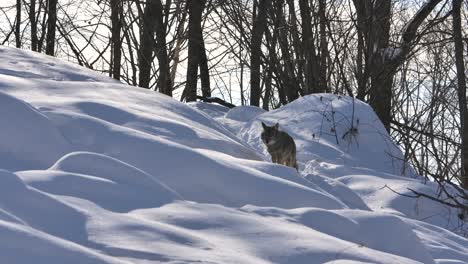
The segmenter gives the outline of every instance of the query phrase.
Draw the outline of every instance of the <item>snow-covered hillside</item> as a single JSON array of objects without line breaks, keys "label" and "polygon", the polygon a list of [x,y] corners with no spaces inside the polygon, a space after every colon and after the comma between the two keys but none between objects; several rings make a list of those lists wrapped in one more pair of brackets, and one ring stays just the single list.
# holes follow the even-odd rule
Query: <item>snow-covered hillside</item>
[{"label": "snow-covered hillside", "polygon": [[[124,85],[86,69],[45,56],[0,46],[0,205],[0,263],[296,263],[468,263],[468,240],[456,234],[464,232],[455,212],[427,199],[412,199],[397,195],[383,186],[404,192],[409,185],[414,189],[435,192],[436,186],[422,184],[411,168],[402,163],[400,150],[391,141],[369,106],[350,98],[324,94],[305,97],[277,110],[268,112],[252,107],[227,108],[203,103],[184,104],[161,94]],[[271,163],[260,138],[261,121],[271,124],[277,123],[297,141],[300,171]]]}]

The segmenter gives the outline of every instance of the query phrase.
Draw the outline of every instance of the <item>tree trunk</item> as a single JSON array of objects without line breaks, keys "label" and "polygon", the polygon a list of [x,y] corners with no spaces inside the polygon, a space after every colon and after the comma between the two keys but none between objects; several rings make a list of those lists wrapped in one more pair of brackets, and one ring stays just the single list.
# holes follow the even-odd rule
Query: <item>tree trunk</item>
[{"label": "tree trunk", "polygon": [[270,5],[271,0],[260,0],[257,8],[258,12],[255,18],[252,29],[251,42],[251,75],[250,79],[251,85],[250,105],[255,106],[260,106],[261,89],[260,84],[260,73],[261,55],[262,53],[261,48],[263,35],[267,27],[267,10]]},{"label": "tree trunk", "polygon": [[44,44],[44,42],[46,39],[47,30],[43,30],[47,28],[47,22],[48,24],[47,18],[49,1],[47,0],[39,0],[39,5],[38,3],[39,9],[38,16],[40,15],[40,11],[43,9],[42,19],[41,20],[41,33],[39,38],[38,41],[37,51],[40,52],[42,52],[45,47]]},{"label": "tree trunk", "polygon": [[111,21],[112,25],[111,30],[112,30],[111,41],[111,49],[112,53],[111,57],[112,65],[111,64],[112,72],[112,77],[117,80],[120,80],[121,76],[121,70],[122,44],[121,35],[122,21],[121,23],[122,17],[123,9],[121,0],[110,0],[111,14]]},{"label": "tree trunk", "polygon": [[364,48],[365,50],[363,32],[359,29],[358,28],[358,33],[357,56],[356,69],[357,91],[357,98],[360,100],[364,101],[367,94],[367,89],[366,85],[367,79],[365,75],[366,73],[363,63],[364,57]]},{"label": "tree trunk", "polygon": [[153,52],[155,45],[155,39],[154,39],[156,23],[156,11],[157,7],[155,3],[160,0],[147,0],[145,8],[143,14],[140,44],[140,48],[138,56],[139,70],[139,86],[145,88],[149,88],[150,81],[151,77],[151,66],[153,59]]},{"label": "tree trunk", "polygon": [[48,13],[47,26],[46,47],[46,54],[52,56],[56,55],[55,54],[55,40],[56,34],[57,12],[57,0],[49,0],[48,3],[48,8],[47,15]]},{"label": "tree trunk", "polygon": [[460,176],[461,186],[468,191],[468,115],[466,95],[466,80],[464,60],[464,53],[461,24],[461,10],[462,0],[453,0],[453,10],[452,14],[453,18],[453,36],[455,47],[455,56],[457,73],[459,106],[461,126],[461,178]]},{"label": "tree trunk", "polygon": [[36,10],[36,0],[32,0],[30,1],[29,16],[29,20],[31,31],[31,50],[33,51],[37,51],[38,47],[37,27]]},{"label": "tree trunk", "polygon": [[318,13],[319,11],[320,35],[320,61],[319,86],[321,91],[329,92],[327,81],[327,69],[328,47],[327,34],[326,30],[327,26],[326,9],[326,0],[319,0],[319,8]]},{"label": "tree trunk", "polygon": [[204,7],[204,0],[189,0],[188,3],[189,16],[188,31],[188,53],[187,78],[185,90],[184,92],[185,96],[185,100],[188,102],[192,101],[196,101],[197,91],[198,71],[198,67],[202,58],[200,53],[203,40],[200,33],[201,31],[201,18]]},{"label": "tree trunk", "polygon": [[[366,64],[369,74],[364,74],[365,80],[361,80],[361,85],[367,84],[367,78],[370,78],[370,95],[369,102],[389,133],[392,118],[391,113],[391,99],[393,95],[392,89],[394,76],[398,68],[404,63],[412,49],[417,42],[418,38],[417,32],[421,24],[427,17],[441,0],[429,0],[423,4],[416,14],[412,17],[404,28],[401,41],[398,47],[391,47],[389,44],[390,20],[391,10],[391,0],[374,1],[368,0],[354,0],[354,3],[358,18],[358,29],[363,31],[362,33],[366,41]],[[365,89],[360,86],[359,97],[363,97]]]},{"label": "tree trunk", "polygon": [[16,14],[15,33],[15,38],[16,46],[17,48],[21,48],[21,14],[22,4],[21,0],[17,0],[16,3]]},{"label": "tree trunk", "polygon": [[173,85],[174,84],[178,65],[180,62],[180,52],[182,48],[182,44],[185,38],[184,34],[183,33],[183,28],[184,30],[187,14],[187,7],[185,7],[182,11],[182,9],[179,5],[175,12],[182,13],[178,27],[176,31],[175,38],[175,47],[172,54],[172,58],[171,58],[173,62],[172,67],[170,70],[170,75],[171,85]]},{"label": "tree trunk", "polygon": [[393,90],[392,92],[393,84],[393,79],[398,65],[391,65],[382,61],[384,60],[380,56],[374,59],[374,63],[372,64],[375,68],[371,70],[371,82],[369,103],[372,107],[385,127],[388,133],[390,130],[390,124],[392,120],[391,110],[392,102]]},{"label": "tree trunk", "polygon": [[272,89],[272,71],[271,67],[268,67],[267,70],[265,82],[265,90],[262,107],[264,110],[269,111],[269,104],[271,99]]},{"label": "tree trunk", "polygon": [[156,56],[158,60],[159,67],[158,86],[160,92],[169,96],[172,96],[172,83],[170,74],[170,70],[169,61],[166,42],[166,28],[164,22],[164,17],[163,8],[162,4],[160,0],[155,0],[155,13],[156,17],[154,18],[156,21],[155,27],[156,35]]},{"label": "tree trunk", "polygon": [[374,7],[369,35],[369,44],[372,43],[372,52],[370,57],[371,79],[370,97],[369,102],[389,133],[391,117],[391,104],[393,81],[393,79],[397,66],[395,70],[389,68],[390,66],[386,57],[385,51],[389,48],[390,24],[391,4],[391,0],[385,0],[375,3]]},{"label": "tree trunk", "polygon": [[316,54],[316,50],[313,37],[311,12],[310,7],[308,1],[299,1],[300,12],[302,20],[302,35],[303,39],[302,50],[304,55],[305,65],[304,75],[306,80],[305,85],[304,94],[308,94],[322,92],[324,91],[323,87],[320,87],[320,73],[319,60]]},{"label": "tree trunk", "polygon": [[274,7],[275,11],[275,22],[278,33],[280,48],[282,55],[282,62],[284,69],[284,73],[283,77],[285,85],[286,91],[286,95],[288,99],[288,102],[292,102],[299,97],[298,90],[299,90],[298,83],[295,79],[294,68],[292,57],[290,53],[290,46],[287,34],[287,26],[283,10],[284,0],[277,0]]},{"label": "tree trunk", "polygon": [[305,84],[304,81],[304,73],[303,75],[304,67],[304,60],[300,59],[303,57],[303,52],[301,48],[301,41],[298,27],[299,25],[296,12],[296,7],[295,0],[287,0],[287,5],[289,10],[290,30],[292,40],[291,44],[294,48],[294,58],[293,67],[297,73],[295,75],[295,80],[298,92],[301,93],[304,89]]},{"label": "tree trunk", "polygon": [[199,65],[200,69],[201,87],[203,97],[210,97],[211,95],[210,79],[208,63],[208,58],[206,54],[206,49],[205,47],[203,38],[200,29],[200,35],[199,37],[202,41],[200,47],[200,61]]},{"label": "tree trunk", "polygon": [[[277,57],[277,53],[275,52],[275,48],[277,44],[278,40],[278,35],[277,24],[273,30],[273,35],[268,31],[265,32],[266,46],[268,49],[268,54],[267,59],[268,63],[265,70],[266,71],[264,84],[265,88],[263,100],[262,108],[268,111],[270,108],[270,102],[273,94],[274,94],[272,82],[273,82],[273,69],[278,61]],[[278,91],[278,95],[281,103],[287,104],[286,96],[284,95],[284,91],[280,88],[279,88],[277,83]]]}]

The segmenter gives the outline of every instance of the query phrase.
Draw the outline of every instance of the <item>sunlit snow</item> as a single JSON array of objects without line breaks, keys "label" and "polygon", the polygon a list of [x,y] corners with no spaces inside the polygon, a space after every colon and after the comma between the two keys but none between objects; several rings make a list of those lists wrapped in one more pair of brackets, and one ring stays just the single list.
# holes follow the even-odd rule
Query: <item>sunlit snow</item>
[{"label": "sunlit snow", "polygon": [[[385,186],[404,193],[409,188],[435,194],[436,184],[424,184],[410,167],[402,161],[402,153],[392,141],[368,104],[347,97],[325,94],[306,96],[274,111],[266,112],[258,108],[243,106],[232,109],[200,102],[187,104],[148,90],[128,86],[86,69],[49,57],[11,48],[0,47],[0,169],[0,242],[0,263],[80,263],[397,263],[468,263],[468,240],[460,236],[467,228],[457,217],[457,212],[425,198],[414,199],[398,195]],[[281,129],[289,133],[296,141],[300,171],[272,163],[260,139],[261,121],[271,124],[278,122]]]}]

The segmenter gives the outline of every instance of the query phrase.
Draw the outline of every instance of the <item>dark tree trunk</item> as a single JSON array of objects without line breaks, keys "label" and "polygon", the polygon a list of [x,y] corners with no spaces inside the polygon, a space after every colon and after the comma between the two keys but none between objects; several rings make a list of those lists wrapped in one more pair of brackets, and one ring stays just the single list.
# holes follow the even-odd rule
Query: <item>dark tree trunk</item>
[{"label": "dark tree trunk", "polygon": [[325,90],[320,84],[320,67],[313,36],[312,27],[312,21],[311,12],[309,4],[309,1],[299,1],[300,12],[302,20],[302,35],[303,39],[302,50],[304,55],[305,65],[304,75],[305,77],[305,85],[304,94],[308,94],[322,92]]},{"label": "dark tree trunk", "polygon": [[202,55],[201,54],[202,47],[204,47],[203,43],[202,45],[203,40],[201,32],[201,19],[202,13],[204,8],[205,0],[189,0],[188,3],[189,18],[188,31],[188,52],[187,79],[184,93],[186,102],[196,101],[197,97],[198,68],[200,64]]},{"label": "dark tree trunk", "polygon": [[[134,48],[132,45],[133,41],[131,38],[129,30],[124,30],[123,33],[123,38],[125,38],[128,52],[129,53],[128,58],[130,62],[131,73],[130,74],[130,69],[128,73],[127,72],[128,78],[127,82],[134,86],[138,86],[137,77],[137,71],[138,73],[137,67],[137,63],[135,60],[134,52]],[[122,28],[127,28],[128,26],[126,23],[125,19],[120,20],[122,24]]]},{"label": "dark tree trunk", "polygon": [[160,0],[155,0],[155,8],[156,16],[155,18],[156,22],[155,26],[156,34],[156,56],[158,60],[159,67],[158,86],[160,92],[169,96],[172,96],[172,83],[171,79],[169,61],[166,42],[166,28],[164,22],[164,17],[163,8],[162,4]]},{"label": "dark tree trunk", "polygon": [[[39,11],[42,10],[43,10],[41,26],[40,28],[42,29],[41,32],[40,36],[38,40],[38,45],[37,50],[38,52],[42,52],[44,48],[44,42],[46,39],[47,30],[43,30],[47,28],[47,22],[48,24],[47,18],[49,1],[47,0],[39,0],[39,4],[38,5],[39,7]],[[38,11],[38,17],[40,15],[40,11],[39,13]]]},{"label": "dark tree trunk", "polygon": [[208,60],[205,47],[204,42],[202,35],[199,35],[200,39],[202,39],[200,50],[200,60],[199,67],[200,65],[200,70],[201,88],[203,97],[209,97],[211,96],[210,77],[209,73]]},{"label": "dark tree trunk", "polygon": [[[270,103],[272,96],[273,92],[273,84],[272,86],[273,78],[273,69],[276,64],[277,58],[277,53],[275,52],[275,48],[277,44],[278,40],[278,31],[276,26],[273,31],[273,35],[268,31],[265,32],[266,45],[268,49],[268,55],[267,60],[272,63],[269,63],[266,67],[265,81],[264,82],[265,90],[263,100],[262,108],[268,111],[270,108]],[[287,102],[286,98],[283,91],[278,87],[279,91],[278,91],[280,102],[286,104]]]},{"label": "dark tree trunk", "polygon": [[156,22],[155,15],[155,2],[158,0],[147,0],[143,15],[141,35],[141,39],[140,48],[138,56],[139,70],[139,86],[145,88],[149,88],[149,86],[151,75],[151,66],[153,59],[153,51],[155,44],[154,36],[155,32],[155,26]]},{"label": "dark tree trunk", "polygon": [[[414,46],[417,42],[418,38],[417,32],[421,24],[427,17],[441,0],[427,0],[404,28],[401,41],[397,47],[393,47],[389,45],[390,20],[391,10],[391,0],[374,1],[368,0],[353,0],[355,5],[358,18],[358,28],[361,32],[366,42],[366,69],[361,77],[366,78],[360,81],[361,86],[368,83],[366,79],[370,77],[369,102],[389,133],[390,130],[392,98],[393,94],[392,88],[394,76],[397,70],[404,62]],[[366,88],[360,87],[358,93],[360,97],[364,97]]]},{"label": "dark tree trunk", "polygon": [[297,72],[295,75],[295,79],[299,94],[304,88],[304,76],[303,72],[304,68],[304,62],[301,58],[303,57],[303,52],[301,49],[301,42],[300,35],[298,29],[298,23],[296,11],[295,0],[286,0],[289,11],[290,24],[292,39],[291,45],[297,48],[294,48],[295,61],[293,63],[294,67]]},{"label": "dark tree trunk", "polygon": [[280,47],[282,55],[282,63],[284,66],[284,75],[283,77],[285,85],[286,91],[286,95],[288,99],[288,102],[292,102],[299,97],[298,90],[299,90],[298,83],[295,79],[294,68],[292,57],[290,53],[290,46],[287,34],[287,26],[283,10],[284,0],[277,0],[275,6],[275,22],[277,26]]},{"label": "dark tree trunk", "polygon": [[112,77],[115,79],[120,80],[121,76],[121,71],[122,43],[121,34],[123,9],[121,0],[110,0],[111,14],[112,31],[111,40],[111,49],[112,53],[111,57],[112,65],[111,64],[112,72]]},{"label": "dark tree trunk", "polygon": [[15,38],[16,46],[17,48],[21,48],[21,16],[22,2],[21,0],[17,0],[16,3],[16,14],[15,33]]},{"label": "dark tree trunk", "polygon": [[457,73],[459,106],[461,125],[461,164],[462,162],[461,171],[461,186],[468,191],[468,115],[466,95],[466,80],[464,60],[464,51],[461,24],[461,10],[462,0],[453,0],[453,37],[455,45],[455,56]]},{"label": "dark tree trunk", "polygon": [[263,35],[267,27],[267,11],[270,5],[271,0],[259,0],[258,9],[257,7],[258,12],[256,15],[253,25],[251,39],[251,70],[251,74],[250,78],[251,86],[250,105],[255,106],[260,106],[261,89],[260,84],[260,71],[261,57],[262,53],[261,48]]},{"label": "dark tree trunk", "polygon": [[374,7],[369,35],[370,40],[368,44],[372,43],[372,55],[370,56],[371,80],[370,95],[369,102],[388,131],[389,131],[391,118],[391,104],[393,79],[396,69],[389,69],[390,66],[385,57],[385,52],[390,52],[389,48],[391,0],[384,0],[382,1],[376,2]]},{"label": "dark tree trunk", "polygon": [[328,47],[327,34],[326,30],[327,26],[326,9],[326,0],[319,0],[319,10],[320,32],[320,63],[319,80],[319,84],[320,90],[324,91],[329,92],[327,81],[327,69]]},{"label": "dark tree trunk", "polygon": [[264,110],[269,111],[269,105],[271,97],[272,91],[272,72],[271,67],[268,67],[267,70],[265,82],[265,90],[262,107]]},{"label": "dark tree trunk", "polygon": [[363,1],[359,0],[355,0],[354,5],[356,9],[357,17],[357,38],[358,36],[357,50],[356,77],[358,86],[357,89],[357,98],[364,101],[364,100],[368,93],[368,76],[369,60],[368,56],[370,56],[371,52],[368,41],[370,41],[369,36],[369,26],[371,22],[369,15],[372,11],[371,1],[365,0]]},{"label": "dark tree trunk", "polygon": [[[176,74],[178,66],[180,62],[180,52],[182,48],[182,44],[186,38],[184,31],[188,13],[187,10],[188,6],[186,5],[178,5],[176,9],[176,12],[181,13],[181,15],[180,20],[175,33],[175,47],[174,47],[172,52],[171,53],[172,67],[170,70],[170,75],[171,85],[173,85],[175,81]],[[183,100],[184,94],[181,99]]]},{"label": "dark tree trunk", "polygon": [[49,0],[48,3],[48,9],[47,13],[48,17],[47,22],[47,27],[46,46],[46,54],[52,56],[56,55],[55,54],[55,44],[56,34],[57,12],[57,0]]},{"label": "dark tree trunk", "polygon": [[373,67],[371,73],[371,82],[369,103],[372,107],[386,128],[387,132],[390,132],[390,124],[392,119],[391,110],[393,93],[392,89],[393,85],[393,78],[397,69],[399,65],[395,64],[392,65],[384,62],[380,56],[375,58],[372,65]]},{"label": "dark tree trunk", "polygon": [[36,10],[36,0],[32,0],[30,1],[29,16],[29,21],[31,29],[31,50],[33,51],[37,51],[38,47],[37,27]]}]

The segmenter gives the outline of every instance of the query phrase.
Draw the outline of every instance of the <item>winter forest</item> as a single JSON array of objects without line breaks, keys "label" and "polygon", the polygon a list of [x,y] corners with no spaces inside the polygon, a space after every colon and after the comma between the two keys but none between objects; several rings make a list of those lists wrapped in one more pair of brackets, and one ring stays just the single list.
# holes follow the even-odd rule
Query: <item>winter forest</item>
[{"label": "winter forest", "polygon": [[[464,171],[468,169],[468,139],[468,134],[462,126],[466,110],[466,81],[465,62],[467,55],[467,5],[461,1],[423,0],[401,1],[340,1],[244,0],[144,1],[94,0],[78,1],[17,0],[3,3],[0,40],[2,44],[31,50],[66,59],[108,75],[131,85],[151,89],[188,102],[213,96],[235,105],[248,105],[259,106],[266,110],[277,108],[307,94],[325,92],[353,96],[370,104],[394,139],[404,150],[405,156],[422,176],[468,185]],[[465,165],[459,161],[467,160]]]},{"label": "winter forest", "polygon": [[[468,60],[468,1],[458,0],[95,0],[1,0],[0,8],[0,101],[9,106],[23,100],[51,122],[67,142],[57,147],[54,132],[48,132],[44,142],[54,142],[51,152],[38,159],[21,157],[2,167],[1,174],[24,183],[30,191],[46,193],[80,213],[94,212],[104,219],[111,219],[110,212],[130,215],[121,222],[156,218],[168,228],[148,223],[144,228],[171,242],[157,242],[165,253],[157,256],[144,248],[153,238],[138,240],[142,247],[132,252],[125,243],[116,246],[104,233],[109,232],[120,238],[132,235],[120,229],[105,228],[87,219],[88,238],[82,241],[78,231],[55,230],[52,226],[28,223],[27,216],[3,206],[0,193],[0,221],[17,217],[41,232],[70,241],[86,248],[63,252],[56,264],[78,253],[77,263],[159,263],[164,262],[187,263],[198,260],[216,263],[332,263],[337,253],[298,253],[284,244],[289,259],[277,252],[249,245],[256,238],[246,238],[242,247],[230,240],[238,231],[237,224],[253,225],[253,232],[264,230],[254,223],[273,218],[285,226],[292,224],[278,216],[338,238],[367,246],[378,253],[358,249],[342,260],[373,263],[468,263],[468,227],[468,109],[466,80]],[[339,223],[334,217],[365,225],[373,221],[360,214],[333,211],[333,217],[307,208],[311,206],[327,210],[372,210],[408,218],[401,227],[388,217],[376,222],[398,233],[408,229],[415,233],[397,248],[374,244],[371,236],[358,241],[347,231],[328,232],[325,222]],[[300,178],[291,180],[295,171],[255,163],[271,159],[260,138],[260,121],[276,124],[296,141]],[[121,173],[107,179],[136,189],[121,189],[127,199],[120,205],[110,202],[98,191],[66,192],[66,179],[105,183],[91,178],[108,166],[140,175],[143,183],[152,177],[160,177],[157,187],[141,187]],[[203,175],[183,185],[177,176],[156,176],[179,165],[164,165],[164,154],[154,154],[140,142],[129,140],[134,133],[171,153],[167,157],[190,160],[187,166],[198,169],[178,169],[181,175]],[[438,255],[434,240],[440,230],[410,222],[418,220],[452,231],[458,235],[445,235],[452,252]],[[202,253],[210,243],[225,243],[242,252],[250,252],[244,258],[220,249],[207,260]],[[245,201],[215,176],[220,170],[227,175],[243,175],[233,189],[245,194]],[[285,235],[275,228],[281,224],[271,222],[271,233],[259,239],[265,243],[274,237],[302,236],[299,226],[296,233]],[[255,183],[268,182],[265,192],[251,196],[246,186],[252,183],[248,175],[254,175]],[[28,258],[20,260],[14,252],[0,249],[8,263],[28,263]],[[225,237],[210,237],[216,226],[225,224],[231,233]],[[16,149],[0,139],[0,158],[10,160],[7,149]],[[173,144],[192,148],[194,153],[183,155],[171,150]],[[88,199],[103,208],[97,209],[65,195]],[[105,138],[102,126],[123,135]],[[187,222],[171,218],[171,212],[183,212]],[[274,192],[292,197],[290,202],[277,201]],[[181,244],[194,250],[178,259]],[[149,202],[151,191],[162,192],[155,204]],[[426,220],[437,214],[454,216],[450,219]],[[367,180],[362,175],[378,175],[379,179]],[[163,118],[186,121],[183,126]],[[413,251],[403,245],[419,244]],[[199,193],[210,190],[216,193],[210,196]],[[321,194],[311,194],[303,188],[309,188]],[[321,252],[331,249],[324,246],[316,249]],[[193,108],[187,111],[179,101]],[[153,158],[162,164],[151,166]],[[176,202],[181,198],[195,203]],[[309,262],[311,255],[321,260]],[[118,89],[119,84],[133,87]],[[43,174],[52,169],[54,176]],[[433,232],[434,237],[420,235]],[[80,150],[99,154],[83,154]],[[204,219],[199,212],[208,212]]]}]

